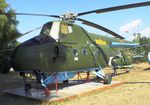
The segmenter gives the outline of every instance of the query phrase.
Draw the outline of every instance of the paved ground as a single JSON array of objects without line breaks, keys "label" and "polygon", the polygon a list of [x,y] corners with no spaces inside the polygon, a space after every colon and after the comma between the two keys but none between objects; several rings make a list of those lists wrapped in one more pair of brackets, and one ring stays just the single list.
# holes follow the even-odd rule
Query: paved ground
[{"label": "paved ground", "polygon": [[113,80],[111,84],[105,85],[103,83],[97,82],[92,82],[94,81],[89,82],[80,80],[80,83],[77,82],[79,81],[69,81],[72,83],[67,83],[70,85],[65,85],[61,86],[59,86],[63,84],[59,84],[58,91],[57,93],[56,90],[56,89],[51,90],[49,95],[45,94],[45,93],[42,89],[38,89],[38,90],[34,88],[29,91],[25,91],[24,88],[21,88],[11,89],[3,91],[4,96],[5,95],[16,96],[24,98],[28,98],[34,100],[45,102],[60,102],[70,99],[82,96],[85,96],[91,94],[95,92],[97,92],[112,88],[119,86],[124,83],[114,81]]}]

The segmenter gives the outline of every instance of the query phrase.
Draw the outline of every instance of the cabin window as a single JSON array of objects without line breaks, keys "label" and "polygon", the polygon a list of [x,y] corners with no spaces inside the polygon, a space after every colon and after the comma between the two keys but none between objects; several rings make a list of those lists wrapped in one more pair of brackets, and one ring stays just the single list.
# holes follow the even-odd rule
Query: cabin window
[{"label": "cabin window", "polygon": [[75,47],[72,51],[74,56],[77,56],[78,54],[78,52],[76,48]]},{"label": "cabin window", "polygon": [[82,54],[85,55],[87,55],[87,49],[85,48],[82,49]]}]

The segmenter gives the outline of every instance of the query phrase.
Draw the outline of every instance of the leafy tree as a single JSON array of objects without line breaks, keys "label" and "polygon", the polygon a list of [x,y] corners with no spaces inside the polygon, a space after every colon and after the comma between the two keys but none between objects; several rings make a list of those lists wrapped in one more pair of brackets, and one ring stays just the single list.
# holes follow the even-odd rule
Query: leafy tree
[{"label": "leafy tree", "polygon": [[136,42],[140,44],[140,47],[136,49],[136,52],[139,53],[144,53],[144,60],[148,60],[147,59],[148,52],[150,52],[150,38],[146,37],[141,37],[141,35],[139,32],[137,36],[135,40],[134,38],[134,42]]},{"label": "leafy tree", "polygon": [[[13,51],[11,50],[7,50],[10,49],[15,48],[17,43],[16,38],[21,34],[17,31],[16,27],[18,23],[17,19],[16,21],[16,16],[14,15],[0,15],[0,70],[3,71],[8,71],[8,70],[10,67],[8,61],[9,63],[8,59],[9,61],[10,53]],[[12,13],[16,12],[12,9],[11,9],[9,4],[7,4],[5,0],[0,0],[0,12],[3,13]],[[4,64],[5,61],[8,64]]]},{"label": "leafy tree", "polygon": [[[0,44],[1,48],[4,48],[9,46],[11,44],[7,44],[9,43],[15,39],[16,39],[17,36],[18,38],[19,33],[19,31],[18,33],[16,27],[18,23],[17,19],[16,21],[16,16],[14,15],[8,16],[10,15],[0,15]],[[12,9],[10,7],[5,1],[6,0],[0,0],[0,12],[7,13],[13,13],[16,12]]]},{"label": "leafy tree", "polygon": [[143,36],[140,40],[140,45],[142,46],[141,50],[142,49],[143,52],[144,50],[144,59],[147,61],[148,56],[147,58],[148,52],[150,52],[150,38],[144,37]]}]

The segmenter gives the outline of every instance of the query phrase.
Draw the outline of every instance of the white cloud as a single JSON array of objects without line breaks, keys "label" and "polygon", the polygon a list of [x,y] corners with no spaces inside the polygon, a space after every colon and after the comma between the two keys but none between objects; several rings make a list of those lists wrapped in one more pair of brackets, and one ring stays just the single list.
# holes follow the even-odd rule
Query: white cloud
[{"label": "white cloud", "polygon": [[144,29],[140,32],[142,35],[143,36],[150,37],[150,27],[145,29]]},{"label": "white cloud", "polygon": [[142,21],[140,19],[136,19],[138,20],[135,20],[126,24],[125,25],[120,27],[119,30],[122,32],[127,32],[131,31],[135,29],[140,25]]}]

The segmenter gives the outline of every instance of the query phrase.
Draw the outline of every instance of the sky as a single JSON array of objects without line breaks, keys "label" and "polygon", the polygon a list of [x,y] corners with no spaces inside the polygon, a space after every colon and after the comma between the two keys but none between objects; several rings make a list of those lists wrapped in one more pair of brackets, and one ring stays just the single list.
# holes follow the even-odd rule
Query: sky
[{"label": "sky", "polygon": [[[115,6],[128,4],[147,1],[149,0],[6,0],[7,3],[18,13],[29,13],[44,14],[57,15],[61,15],[68,12],[78,13],[92,10]],[[80,16],[80,18],[99,24],[110,29],[126,38],[126,40],[132,40],[133,38],[133,33],[138,33],[138,32],[142,33],[143,36],[150,37],[150,6],[145,6],[147,7],[143,7],[131,9],[109,12],[100,14],[96,14],[94,13],[82,16]],[[17,20],[19,21],[19,25],[17,26],[18,30],[22,33],[24,33],[28,31],[41,26],[45,23],[51,21],[56,20],[58,19],[48,17],[44,17],[26,16],[17,16]],[[75,23],[85,28],[88,32],[97,33],[95,34],[109,35],[106,33],[98,30],[84,25],[79,22]],[[19,42],[23,42],[31,38],[40,33],[40,30],[34,32],[24,36],[18,39]]]}]

